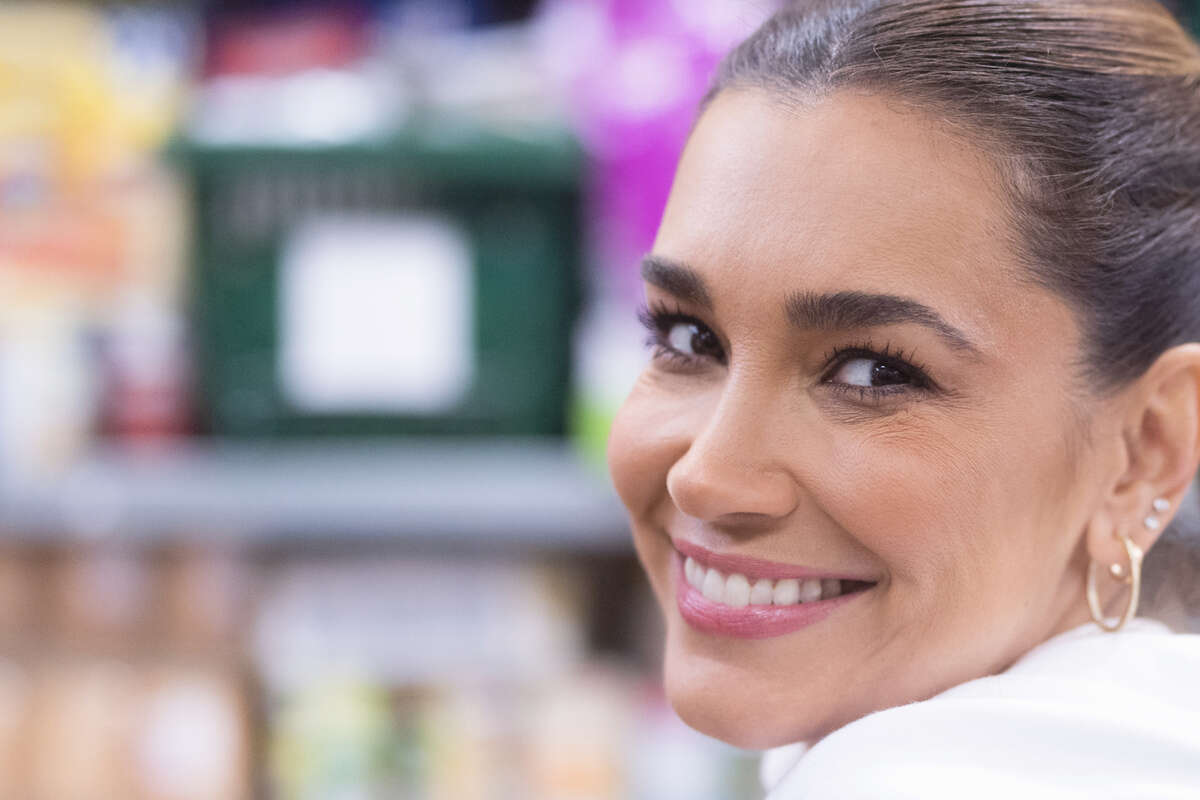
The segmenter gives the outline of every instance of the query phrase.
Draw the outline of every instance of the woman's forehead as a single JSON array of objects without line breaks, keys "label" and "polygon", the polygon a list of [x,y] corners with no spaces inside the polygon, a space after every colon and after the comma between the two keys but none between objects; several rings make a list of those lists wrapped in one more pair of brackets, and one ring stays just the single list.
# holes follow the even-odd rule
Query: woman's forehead
[{"label": "woman's forehead", "polygon": [[1032,300],[1061,305],[1050,293],[1021,280],[998,175],[987,158],[920,113],[876,95],[840,92],[802,107],[790,106],[759,90],[735,90],[720,94],[700,118],[681,160],[654,249],[656,254],[686,262],[707,279],[717,304],[732,302],[731,293],[756,303],[778,293],[861,291],[917,297],[983,341],[1002,336],[1003,318],[1027,315]]}]

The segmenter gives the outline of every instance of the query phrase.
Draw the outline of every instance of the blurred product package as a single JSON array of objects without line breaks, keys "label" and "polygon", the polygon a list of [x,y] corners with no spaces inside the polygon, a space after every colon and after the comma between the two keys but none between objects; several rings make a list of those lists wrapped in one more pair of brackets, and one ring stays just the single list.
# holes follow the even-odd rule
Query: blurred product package
[{"label": "blurred product package", "polygon": [[[114,431],[132,436],[171,434],[186,430],[186,351],[180,340],[152,344],[171,351],[139,359],[161,332],[128,326],[122,309],[130,296],[153,314],[179,325],[184,275],[185,214],[180,186],[153,156],[175,126],[191,44],[186,16],[168,10],[130,9],[105,13],[91,6],[44,3],[15,3],[0,5],[0,465],[10,477],[47,475],[69,463],[111,414]],[[152,411],[138,411],[124,401],[156,391],[160,402]],[[118,357],[100,357],[114,340],[120,342]]]}]

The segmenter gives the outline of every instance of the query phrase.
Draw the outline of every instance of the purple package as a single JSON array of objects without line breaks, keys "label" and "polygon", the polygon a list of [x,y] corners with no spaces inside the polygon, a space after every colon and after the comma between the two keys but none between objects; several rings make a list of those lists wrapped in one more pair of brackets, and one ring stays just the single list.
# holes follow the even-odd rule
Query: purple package
[{"label": "purple package", "polygon": [[761,23],[778,4],[769,0],[548,0],[543,9],[543,33],[554,68],[566,79],[575,127],[592,159],[589,192],[589,256],[602,289],[628,301],[640,296],[638,260],[651,246],[669,191],[675,166],[710,78],[724,53]]}]

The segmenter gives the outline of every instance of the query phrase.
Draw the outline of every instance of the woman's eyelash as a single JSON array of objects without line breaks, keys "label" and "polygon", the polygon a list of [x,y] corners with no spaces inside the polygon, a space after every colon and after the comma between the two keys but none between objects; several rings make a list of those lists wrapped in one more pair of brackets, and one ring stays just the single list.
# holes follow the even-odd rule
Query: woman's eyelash
[{"label": "woman's eyelash", "polygon": [[647,330],[652,333],[668,331],[671,324],[683,321],[703,325],[701,321],[691,315],[685,314],[679,306],[670,307],[660,301],[654,302],[640,306],[637,312],[638,319]]},{"label": "woman's eyelash", "polygon": [[669,343],[668,334],[673,326],[682,323],[695,326],[703,331],[711,333],[711,329],[705,323],[694,316],[684,313],[678,305],[673,308],[657,301],[648,305],[644,305],[639,308],[637,314],[639,320],[648,333],[645,344],[653,349],[653,358],[664,359],[673,362],[679,366],[694,366],[703,361],[705,357],[681,352]]}]

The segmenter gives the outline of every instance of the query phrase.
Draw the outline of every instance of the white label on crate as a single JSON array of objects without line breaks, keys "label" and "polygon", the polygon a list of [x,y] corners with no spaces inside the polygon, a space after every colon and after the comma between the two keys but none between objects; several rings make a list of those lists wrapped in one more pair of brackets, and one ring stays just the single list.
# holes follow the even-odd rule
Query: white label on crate
[{"label": "white label on crate", "polygon": [[429,213],[390,216],[352,215],[317,217],[297,227],[284,245],[279,286],[279,373],[284,396],[293,407],[310,413],[387,413],[432,414],[449,412],[459,403],[472,382],[474,365],[473,330],[473,257],[465,231],[451,219]]}]

